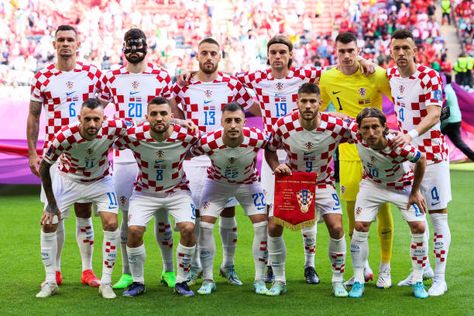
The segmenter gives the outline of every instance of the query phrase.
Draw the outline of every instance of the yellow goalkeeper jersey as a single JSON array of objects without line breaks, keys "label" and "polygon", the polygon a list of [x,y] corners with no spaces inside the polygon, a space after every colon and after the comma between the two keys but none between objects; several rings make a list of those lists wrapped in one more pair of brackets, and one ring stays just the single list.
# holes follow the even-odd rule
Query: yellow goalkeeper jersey
[{"label": "yellow goalkeeper jersey", "polygon": [[[322,73],[320,81],[320,85],[322,105],[320,110],[324,111],[331,102],[332,102],[337,112],[339,112],[349,116],[355,118],[362,109],[366,107],[374,107],[382,110],[382,95],[385,95],[391,99],[390,85],[384,69],[377,66],[374,74],[367,76],[358,71],[351,75],[346,75],[336,68],[331,69]],[[339,160],[352,161],[360,160],[356,147],[349,144],[341,144],[339,147]]]}]

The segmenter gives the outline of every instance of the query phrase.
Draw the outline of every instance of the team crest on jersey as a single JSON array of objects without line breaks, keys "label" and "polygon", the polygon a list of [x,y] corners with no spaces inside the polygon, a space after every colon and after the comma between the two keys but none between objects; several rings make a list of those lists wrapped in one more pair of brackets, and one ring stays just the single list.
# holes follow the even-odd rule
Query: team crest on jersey
[{"label": "team crest on jersey", "polygon": [[88,148],[87,150],[87,154],[90,155],[92,155],[93,151],[92,148]]},{"label": "team crest on jersey", "polygon": [[156,153],[156,157],[159,159],[163,159],[164,157],[164,151],[160,150],[159,149]]},{"label": "team crest on jersey", "polygon": [[400,94],[403,94],[405,90],[405,88],[402,84],[401,86],[400,84],[399,89]]},{"label": "team crest on jersey", "polygon": [[67,81],[66,83],[66,87],[69,89],[73,89],[74,87],[74,82],[70,81]]},{"label": "team crest on jersey", "polygon": [[376,161],[376,157],[375,156],[371,156],[370,159],[372,164],[375,164]]},{"label": "team crest on jersey", "polygon": [[314,194],[308,190],[306,189],[302,189],[304,190],[300,190],[297,194],[297,200],[300,207],[301,212],[303,213],[307,213],[309,209],[309,207],[314,197]]},{"label": "team crest on jersey", "polygon": [[305,144],[305,148],[309,150],[313,149],[313,143],[312,142],[308,142],[306,143]]},{"label": "team crest on jersey", "polygon": [[210,99],[211,98],[213,93],[212,90],[205,90],[204,93],[207,99]]},{"label": "team crest on jersey", "polygon": [[366,95],[366,89],[364,88],[359,88],[359,91],[358,91],[360,95],[360,96],[365,97]]},{"label": "team crest on jersey", "polygon": [[235,161],[236,160],[235,157],[230,157],[228,161],[229,161],[230,164],[233,164]]},{"label": "team crest on jersey", "polygon": [[137,81],[133,81],[131,84],[131,86],[133,90],[137,90],[139,88],[140,84],[141,83]]},{"label": "team crest on jersey", "polygon": [[277,90],[282,90],[284,88],[284,84],[281,82],[277,82],[275,86]]}]

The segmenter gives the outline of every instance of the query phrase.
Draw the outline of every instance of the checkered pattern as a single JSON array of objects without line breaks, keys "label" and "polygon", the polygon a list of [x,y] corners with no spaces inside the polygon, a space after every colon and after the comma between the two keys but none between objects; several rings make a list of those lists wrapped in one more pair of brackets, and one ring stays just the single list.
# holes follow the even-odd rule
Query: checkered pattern
[{"label": "checkered pattern", "polygon": [[218,130],[204,134],[193,149],[194,155],[206,155],[210,157],[212,165],[208,169],[208,178],[218,181],[227,183],[244,184],[250,184],[258,181],[259,175],[256,169],[256,160],[259,149],[267,147],[268,137],[261,131],[255,128],[244,127],[243,131],[244,139],[240,146],[233,148],[226,146],[223,141],[223,128]]},{"label": "checkered pattern", "polygon": [[234,77],[219,72],[217,78],[211,82],[192,81],[188,86],[180,87],[176,82],[173,87],[173,95],[178,103],[178,107],[183,111],[186,119],[190,119],[199,127],[201,132],[209,132],[220,128],[220,123],[222,114],[221,112],[224,105],[231,102],[235,102],[243,106],[245,110],[249,109],[253,103],[253,99],[241,83]]},{"label": "checkered pattern", "polygon": [[437,261],[441,262],[445,262],[446,258],[446,249],[444,249],[444,244],[443,235],[435,233],[434,234],[434,239],[433,241],[435,246],[434,249],[434,254]]},{"label": "checkered pattern", "polygon": [[[427,114],[426,106],[436,106],[441,107],[443,102],[442,87],[442,82],[439,75],[435,70],[418,64],[416,71],[412,76],[405,78],[401,77],[397,67],[387,69],[387,75],[389,79],[399,126],[401,130],[405,133],[419,125],[422,120]],[[435,163],[448,160],[448,147],[440,130],[440,121],[430,129],[425,133],[414,139],[413,142],[421,152],[425,154],[428,163]]]},{"label": "checkered pattern", "polygon": [[[167,236],[165,235],[167,234],[171,236],[172,234],[171,226],[169,223],[159,222],[158,223],[158,230],[159,234]],[[167,239],[161,240],[161,244],[171,249],[173,248],[173,239],[171,238],[165,238]]]},{"label": "checkered pattern", "polygon": [[410,247],[411,249],[411,258],[413,262],[421,268],[424,268],[428,259],[426,255],[426,249],[423,243],[422,242],[416,243],[417,242],[412,242]]},{"label": "checkered pattern", "polygon": [[80,227],[80,232],[85,234],[86,237],[82,240],[82,243],[86,244],[90,244],[92,246],[94,243],[94,239],[93,233],[92,226],[82,226],[84,227]]},{"label": "checkered pattern", "polygon": [[184,173],[182,166],[183,161],[192,145],[198,141],[199,137],[190,130],[174,124],[170,137],[163,141],[158,142],[153,139],[150,134],[150,126],[147,121],[137,126],[129,128],[126,136],[120,139],[115,143],[119,149],[127,148],[132,150],[139,167],[139,174],[135,186],[135,190],[151,193],[159,192],[166,193],[172,193],[179,189],[188,190],[188,182]]},{"label": "checkered pattern", "polygon": [[59,70],[52,64],[36,73],[31,84],[31,100],[42,103],[44,107],[46,120],[44,150],[48,147],[54,136],[58,132],[65,126],[76,121],[82,104],[86,100],[92,97],[97,97],[103,88],[102,80],[103,76],[100,70],[92,65],[77,62],[75,67],[72,71],[64,72]]},{"label": "checkered pattern", "polygon": [[[315,254],[315,249],[316,251],[315,245],[313,244],[310,245],[305,243],[305,253],[311,254]],[[309,237],[308,236],[307,234],[303,234],[303,238],[305,239]]]},{"label": "checkered pattern", "polygon": [[302,84],[308,82],[316,83],[321,76],[322,70],[320,67],[299,67],[297,68],[291,68],[286,78],[280,79],[274,78],[271,73],[271,69],[253,72],[247,72],[237,75],[237,79],[247,87],[254,91],[260,104],[262,116],[264,123],[264,128],[267,133],[271,132],[276,122],[279,118],[288,114],[296,108],[297,95],[297,91]]},{"label": "checkered pattern", "polygon": [[[357,137],[357,147],[364,169],[363,178],[368,179],[378,184],[380,184],[390,189],[401,190],[410,188],[414,179],[414,175],[411,163],[417,162],[422,156],[421,152],[412,145],[401,145],[393,149],[388,146],[381,150],[375,150],[369,147],[361,138],[359,134],[352,136]],[[395,135],[389,134],[386,138],[392,139]]]},{"label": "checkered pattern", "polygon": [[79,122],[74,123],[61,129],[54,137],[44,156],[44,160],[51,164],[58,160],[59,156],[62,155],[58,169],[72,180],[82,182],[89,182],[96,181],[104,177],[110,173],[109,169],[110,165],[108,158],[109,150],[118,137],[125,135],[126,131],[126,125],[124,121],[118,120],[111,120],[104,122],[97,135],[93,140],[86,140],[80,134],[80,129]]},{"label": "checkered pattern", "polygon": [[332,264],[331,264],[333,272],[340,273],[344,273],[345,269],[345,254],[343,253],[332,253],[330,254],[332,261],[331,259]]},{"label": "checkered pattern", "polygon": [[107,259],[104,260],[104,264],[107,268],[111,269],[114,267],[117,249],[117,247],[110,242],[105,242],[105,247],[104,251]]},{"label": "checkered pattern", "polygon": [[[149,63],[148,63],[144,71],[140,73],[130,73],[125,66],[115,70],[107,72],[104,76],[103,82],[104,88],[101,98],[106,101],[114,103],[115,111],[114,117],[127,120],[130,127],[132,123],[137,125],[145,121],[145,115],[147,111],[147,104],[155,97],[160,96],[170,100],[171,96],[171,78],[166,70]],[[127,151],[116,152],[114,158],[114,163],[127,163],[135,161],[132,152]]]},{"label": "checkered pattern", "polygon": [[306,172],[316,172],[317,176],[317,184],[329,184],[333,185],[334,181],[333,176],[333,171],[330,165],[334,151],[340,143],[348,142],[352,142],[351,130],[356,130],[357,126],[353,120],[344,120],[326,113],[321,113],[320,125],[317,129],[310,131],[303,129],[299,121],[299,111],[294,111],[293,113],[281,118],[277,121],[273,131],[273,138],[268,147],[270,150],[275,151],[281,147],[288,153],[289,165],[292,170]]},{"label": "checkered pattern", "polygon": [[259,250],[265,254],[263,256],[259,256],[258,261],[262,262],[266,264],[267,264],[268,260],[267,253],[267,242],[266,240],[264,241],[260,241],[260,243]]}]

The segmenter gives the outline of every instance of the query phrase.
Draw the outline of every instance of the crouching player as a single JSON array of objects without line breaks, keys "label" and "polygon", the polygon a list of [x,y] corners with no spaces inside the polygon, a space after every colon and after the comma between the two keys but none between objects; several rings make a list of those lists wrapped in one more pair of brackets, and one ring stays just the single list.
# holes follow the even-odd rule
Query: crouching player
[{"label": "crouching player", "polygon": [[[99,100],[91,98],[83,103],[78,118],[78,122],[70,124],[57,133],[46,153],[40,167],[40,173],[43,185],[47,198],[47,204],[41,220],[42,227],[41,236],[41,249],[42,259],[46,272],[46,280],[36,297],[42,298],[50,296],[56,293],[57,287],[55,275],[56,271],[56,252],[57,244],[56,233],[58,220],[62,217],[68,217],[67,210],[75,203],[95,203],[101,218],[104,231],[103,252],[103,266],[101,284],[98,290],[104,298],[111,299],[116,297],[111,286],[111,277],[116,259],[117,251],[120,241],[120,234],[117,222],[118,205],[112,179],[109,170],[108,152],[115,140],[126,132],[126,124],[122,121],[105,121],[104,109]],[[53,187],[50,174],[50,168],[63,154],[59,168],[60,174],[58,183]]]},{"label": "crouching player", "polygon": [[[383,203],[390,202],[398,207],[409,226],[412,234],[410,251],[413,269],[413,292],[415,297],[420,298],[429,297],[422,281],[424,268],[427,258],[427,245],[424,239],[426,204],[424,199],[420,192],[420,186],[425,170],[426,160],[423,154],[412,145],[401,145],[391,149],[390,141],[394,136],[388,133],[385,116],[380,110],[373,108],[364,108],[357,117],[358,133],[353,135],[358,140],[357,148],[363,164],[364,172],[356,202],[355,215],[355,228],[351,244],[351,254],[353,262],[355,280],[349,296],[355,298],[363,297],[364,289],[364,266],[368,253],[368,234],[371,222],[375,220],[379,208]],[[411,168],[410,163],[416,163],[414,173]]]},{"label": "crouching player", "polygon": [[185,296],[194,296],[186,281],[190,266],[191,258],[195,251],[195,238],[194,231],[195,209],[182,166],[183,161],[192,145],[197,142],[198,138],[192,130],[173,124],[171,108],[167,100],[161,97],[155,97],[149,102],[145,122],[135,127],[129,128],[126,136],[116,142],[117,147],[121,149],[126,148],[131,149],[139,167],[139,174],[131,197],[128,218],[127,253],[133,282],[122,295],[129,297],[135,297],[145,292],[144,277],[144,263],[146,256],[143,237],[148,222],[152,219],[156,212],[162,212],[166,210],[174,217],[177,229],[181,232],[181,239],[177,249],[177,277],[174,289],[176,293]]},{"label": "crouching player", "polygon": [[200,211],[201,217],[199,239],[201,264],[203,268],[203,282],[201,287],[198,291],[199,294],[210,294],[217,288],[213,279],[213,266],[216,249],[213,231],[214,224],[230,198],[235,197],[252,221],[254,229],[254,236],[252,250],[255,267],[255,276],[254,289],[257,294],[266,294],[267,290],[264,280],[264,272],[266,264],[267,222],[266,205],[263,190],[259,182],[258,172],[255,168],[258,150],[267,146],[266,136],[259,130],[245,127],[245,116],[242,106],[236,103],[230,103],[223,106],[221,124],[223,128],[204,134],[193,150],[196,155],[204,154],[210,157],[212,164],[208,169],[208,176],[204,185]]},{"label": "crouching player", "polygon": [[[272,140],[265,152],[266,160],[275,174],[291,174],[292,171],[315,172],[317,176],[315,205],[320,217],[324,219],[330,235],[328,255],[331,263],[333,292],[336,297],[347,297],[348,294],[343,284],[343,275],[345,266],[346,246],[342,224],[342,217],[341,204],[335,188],[333,173],[330,166],[333,154],[338,145],[351,139],[351,128],[356,129],[355,122],[348,123],[342,119],[326,113],[320,113],[319,108],[321,104],[320,91],[316,85],[307,82],[299,88],[297,101],[298,111],[294,111],[288,115],[280,118],[274,127]],[[286,251],[282,235],[284,228],[273,221],[273,211],[271,208],[269,216],[268,252],[275,277],[275,281],[268,292],[269,296],[277,296],[286,292],[285,267]],[[276,150],[281,147],[288,153],[289,161],[285,164],[279,164]]]}]

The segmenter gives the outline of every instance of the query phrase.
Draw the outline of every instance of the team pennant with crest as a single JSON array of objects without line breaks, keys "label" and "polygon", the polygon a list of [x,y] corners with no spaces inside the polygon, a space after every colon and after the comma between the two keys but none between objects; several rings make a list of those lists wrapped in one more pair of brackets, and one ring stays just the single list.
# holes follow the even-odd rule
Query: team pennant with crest
[{"label": "team pennant with crest", "polygon": [[274,216],[274,221],[279,224],[293,230],[297,230],[303,227],[310,226],[315,223],[316,173],[312,172],[294,172],[288,176],[276,175],[275,179]]}]

